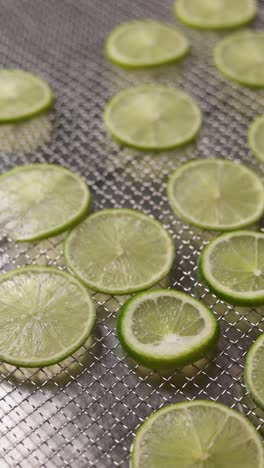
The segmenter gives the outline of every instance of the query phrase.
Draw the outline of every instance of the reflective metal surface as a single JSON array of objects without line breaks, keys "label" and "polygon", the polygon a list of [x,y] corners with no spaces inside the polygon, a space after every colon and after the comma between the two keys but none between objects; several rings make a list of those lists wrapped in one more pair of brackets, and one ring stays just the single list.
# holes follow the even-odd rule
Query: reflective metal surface
[{"label": "reflective metal surface", "polygon": [[[115,321],[120,305],[127,299],[94,294],[97,305],[97,321],[92,338],[79,352],[61,364],[39,370],[18,369],[4,364],[0,364],[0,451],[0,467],[77,467],[129,467],[129,448],[134,434],[143,420],[156,409],[173,402],[203,398],[223,402],[248,416],[261,432],[264,421],[264,413],[250,400],[243,382],[243,368],[246,352],[257,336],[264,331],[264,308],[252,309],[234,308],[219,300],[200,283],[197,273],[197,259],[202,248],[213,235],[183,224],[171,211],[166,196],[166,183],[168,175],[183,162],[199,157],[218,157],[241,160],[264,176],[263,167],[255,160],[247,148],[246,135],[247,127],[253,117],[264,112],[264,92],[247,89],[226,81],[216,71],[212,63],[212,47],[224,33],[199,33],[180,26],[192,42],[192,53],[179,64],[147,72],[125,72],[107,63],[103,55],[104,38],[117,23],[134,18],[156,18],[175,24],[170,0],[45,0],[0,0],[0,66],[25,68],[40,74],[51,83],[57,98],[55,108],[50,115],[16,128],[0,127],[0,172],[17,165],[32,162],[52,162],[61,164],[83,175],[92,189],[94,210],[111,207],[131,207],[150,213],[162,222],[174,237],[177,253],[172,273],[167,280],[168,286],[183,290],[204,301],[213,311],[219,320],[222,332],[219,347],[215,354],[194,365],[172,373],[161,374],[141,368],[126,357],[116,338]],[[120,89],[143,82],[157,82],[181,87],[197,99],[204,113],[204,126],[197,141],[181,150],[159,154],[142,153],[121,147],[108,138],[102,123],[102,111],[107,100]],[[1,273],[28,264],[51,265],[64,268],[61,237],[32,244],[16,244],[7,239],[0,240],[0,259]],[[264,1],[262,7],[254,27],[264,27]]]}]

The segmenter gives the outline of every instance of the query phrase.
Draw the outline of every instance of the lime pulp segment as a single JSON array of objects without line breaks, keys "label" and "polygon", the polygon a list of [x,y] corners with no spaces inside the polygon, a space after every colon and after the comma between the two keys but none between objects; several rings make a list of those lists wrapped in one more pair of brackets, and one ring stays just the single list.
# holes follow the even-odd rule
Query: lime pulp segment
[{"label": "lime pulp segment", "polygon": [[163,408],[152,415],[145,421],[136,433],[132,447],[131,462],[131,468],[162,468],[166,467],[181,468],[189,468],[193,467],[202,468],[262,468],[264,463],[262,441],[256,430],[250,422],[239,413],[221,404],[210,401],[198,401],[179,403]]},{"label": "lime pulp segment", "polygon": [[177,18],[188,26],[200,29],[221,29],[239,27],[249,22],[256,16],[258,8],[256,0],[175,0],[174,8]]},{"label": "lime pulp segment", "polygon": [[0,123],[9,123],[30,118],[48,109],[52,106],[54,99],[52,92],[46,81],[39,77],[30,73],[17,69],[12,70],[2,69],[0,72]]},{"label": "lime pulp segment", "polygon": [[78,349],[88,338],[95,320],[95,308],[88,293],[81,283],[68,274],[51,267],[26,267],[1,276],[0,283],[0,359],[13,365],[25,367],[39,367],[48,366],[64,359]]},{"label": "lime pulp segment", "polygon": [[251,150],[254,155],[262,162],[264,162],[264,115],[255,119],[251,125],[249,129],[248,136],[248,143]]},{"label": "lime pulp segment", "polygon": [[124,67],[135,68],[151,67],[173,62],[184,56],[189,51],[189,43],[183,34],[170,26],[154,21],[131,21],[120,25],[111,32],[106,42],[106,54],[109,59],[116,64]]},{"label": "lime pulp segment", "polygon": [[168,150],[184,144],[190,141],[196,136],[200,129],[202,121],[202,117],[201,112],[194,100],[188,95],[180,90],[163,86],[148,85],[125,89],[120,92],[110,101],[106,107],[104,115],[105,125],[112,136],[122,143],[143,150],[151,150],[155,151]]},{"label": "lime pulp segment", "polygon": [[251,231],[238,231],[222,235],[210,242],[201,254],[199,265],[201,276],[215,293],[215,294],[231,303],[239,305],[251,305],[264,304],[264,234]]},{"label": "lime pulp segment", "polygon": [[218,43],[214,51],[214,59],[217,69],[228,78],[241,84],[250,87],[264,87],[264,32],[260,31],[255,31],[245,30],[247,31],[238,32],[227,37]]},{"label": "lime pulp segment", "polygon": [[173,241],[169,234],[158,221],[138,211],[126,209],[110,209],[100,211],[90,216],[70,233],[65,242],[64,253],[66,262],[73,272],[91,289],[111,294],[124,294],[145,289],[158,282],[169,273],[175,256]]},{"label": "lime pulp segment", "polygon": [[264,190],[262,182],[258,176],[244,165],[225,160],[209,159],[202,159],[190,162],[181,166],[173,173],[168,182],[167,191],[170,204],[175,213],[189,223],[204,229],[224,231],[239,229],[247,226],[259,220],[263,213],[264,207]]},{"label": "lime pulp segment", "polygon": [[1,230],[15,240],[22,241],[36,240],[37,239],[57,234],[67,229],[80,220],[88,210],[90,202],[90,192],[84,180],[76,174],[61,166],[50,164],[30,164],[32,165],[19,166],[7,172],[0,176],[0,224]]},{"label": "lime pulp segment", "polygon": [[257,339],[249,351],[246,358],[244,377],[246,386],[249,392],[258,405],[264,408],[264,333],[257,338]]},{"label": "lime pulp segment", "polygon": [[141,364],[154,369],[161,369],[177,367],[182,367],[195,361],[202,357],[216,344],[218,337],[218,324],[212,313],[201,303],[187,294],[172,290],[153,290],[146,292],[140,293],[129,300],[123,306],[117,320],[117,331],[120,342],[129,355]]}]

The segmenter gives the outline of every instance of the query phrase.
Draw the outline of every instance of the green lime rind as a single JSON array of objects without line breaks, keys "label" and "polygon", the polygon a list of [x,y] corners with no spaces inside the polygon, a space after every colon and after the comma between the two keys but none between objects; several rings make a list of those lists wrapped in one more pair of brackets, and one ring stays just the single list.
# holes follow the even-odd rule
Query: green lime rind
[{"label": "green lime rind", "polygon": [[[0,123],[15,123],[29,119],[49,110],[54,103],[55,99],[52,90],[46,81],[39,77],[31,73],[18,69],[2,69],[0,72]],[[36,103],[28,106],[28,107],[24,104],[25,109],[18,112],[18,105],[21,99],[25,104],[26,98],[24,94],[20,99],[18,92],[16,97],[16,93],[15,84],[12,89],[12,80],[17,80],[19,76],[27,85],[27,89],[26,91],[32,99],[33,89],[35,94],[37,88],[42,91],[43,95],[41,100],[36,99]],[[8,98],[13,101],[12,104],[14,109],[12,113],[12,109],[8,112],[4,111],[6,102]],[[6,81],[7,91],[5,96],[1,80]],[[1,86],[2,88],[2,93],[4,96],[1,100]],[[30,90],[30,82],[32,86]]]},{"label": "green lime rind", "polygon": [[[67,350],[58,352],[54,356],[47,359],[38,359],[34,356],[30,359],[20,359],[12,357],[7,353],[3,352],[3,345],[0,341],[0,360],[12,365],[19,367],[25,367],[32,368],[49,366],[57,363],[65,359],[81,347],[87,340],[91,332],[95,322],[96,312],[94,303],[85,287],[75,278],[67,272],[62,271],[52,267],[42,267],[33,265],[13,270],[0,276],[0,292],[3,284],[11,279],[15,286],[17,277],[26,273],[35,273],[51,275],[58,275],[58,277],[64,278],[68,284],[68,290],[73,285],[75,289],[78,288],[78,297],[83,299],[87,304],[89,312],[89,320],[86,321],[82,320],[82,333],[79,338],[67,348]],[[14,291],[18,290],[19,297],[13,308],[23,305],[23,294],[24,290],[19,291],[19,284],[12,288]],[[45,288],[45,283],[42,277],[42,282],[37,292],[38,300],[40,300],[41,288]],[[12,303],[5,304],[6,295],[3,302],[0,298],[0,305],[2,301],[6,308],[10,306],[10,314],[12,311]],[[21,337],[23,336],[22,331],[14,338],[19,339],[19,345],[21,342]],[[36,307],[36,303],[32,304],[33,310],[32,316],[37,312]],[[3,329],[3,321],[0,310],[0,316],[2,331]],[[58,336],[54,343],[59,342],[60,338]],[[37,336],[35,333],[34,340],[36,341]],[[53,293],[59,293],[59,289]],[[43,307],[46,305],[42,303],[41,306]],[[60,300],[64,297],[60,295]],[[30,280],[29,278],[27,284],[29,284]],[[55,298],[53,295],[51,301]],[[26,332],[27,327],[23,330]],[[28,300],[28,295],[25,299]]]},{"label": "green lime rind", "polygon": [[[131,468],[144,468],[149,465],[155,468],[164,468],[173,457],[173,468],[179,468],[193,466],[206,466],[206,460],[213,466],[218,466],[222,468],[229,468],[234,465],[243,468],[262,468],[264,461],[262,439],[251,422],[238,412],[223,404],[205,400],[197,400],[195,401],[181,402],[162,408],[155,412],[146,419],[136,432],[131,449]],[[237,431],[232,437],[229,436],[232,429]],[[175,412],[175,418],[169,416]],[[234,462],[232,466],[229,461]]]},{"label": "green lime rind", "polygon": [[[186,222],[199,228],[211,231],[231,231],[245,228],[252,225],[262,217],[264,210],[264,190],[262,182],[256,173],[246,166],[231,161],[216,159],[198,159],[186,163],[180,166],[170,175],[167,185],[167,196],[171,207],[177,216]],[[234,168],[236,171],[237,175],[243,174],[249,178],[247,182],[247,202],[249,198],[250,182],[252,191],[254,179],[254,187],[258,187],[258,196],[254,204],[254,211],[248,216],[248,211],[246,216],[235,222],[210,222],[206,221],[207,213],[211,214],[213,203],[216,210],[220,200],[222,204],[225,208],[225,211],[219,211],[219,215],[226,215],[226,206],[230,201],[230,192],[225,204],[222,198],[227,188],[225,185],[221,193],[222,178],[216,181],[214,179],[220,170],[226,169],[224,175],[227,176],[227,171],[229,167],[233,172],[230,177],[230,181],[233,191],[237,191],[234,188]],[[181,192],[181,196],[186,191],[190,194],[194,194],[193,186],[195,190],[204,182],[204,176],[209,177],[205,170],[208,165],[207,173],[210,168],[215,170],[209,182],[202,187],[202,191],[195,196],[194,203],[200,200],[199,204],[206,201],[200,198],[203,191],[203,199],[208,190],[207,205],[203,211],[202,216],[198,219],[197,210],[193,209],[194,204],[191,204],[193,212],[190,212],[190,203],[188,204],[189,214],[185,206],[180,201],[180,196],[175,197],[176,184],[182,187]],[[219,183],[220,193],[219,201],[209,198],[217,187],[215,182]],[[180,179],[190,175],[192,170],[198,170],[193,180],[189,179],[183,184]],[[236,179],[236,188],[238,183]]]},{"label": "green lime rind", "polygon": [[[246,387],[248,391],[257,405],[264,409],[264,398],[263,383],[257,381],[257,379],[254,373],[257,369],[258,377],[263,376],[264,358],[264,334],[261,334],[250,348],[247,354],[245,364],[244,375],[244,379]],[[262,392],[262,394],[259,393]]]},{"label": "green lime rind", "polygon": [[[198,135],[202,126],[202,113],[198,106],[191,96],[180,90],[159,85],[146,85],[142,86],[128,88],[119,92],[107,103],[103,114],[103,118],[106,129],[114,140],[120,144],[142,151],[149,151],[153,152],[168,151],[184,146],[194,140]],[[154,144],[143,144],[138,141],[131,141],[131,137],[127,138],[121,135],[120,129],[116,130],[114,127],[111,116],[113,110],[116,105],[130,94],[139,93],[152,90],[154,94],[166,91],[172,95],[171,101],[177,97],[184,98],[188,103],[189,111],[191,108],[193,121],[191,126],[186,135],[182,138],[177,137],[177,141],[172,143]],[[140,115],[140,109],[138,109],[136,118],[134,123],[138,126],[138,118]],[[158,112],[159,112],[163,109],[159,107]],[[130,115],[129,111],[126,115]],[[130,129],[132,124],[129,124]]]},{"label": "green lime rind", "polygon": [[211,276],[209,277],[207,261],[211,252],[212,252],[215,245],[222,241],[225,242],[231,237],[237,236],[241,236],[258,237],[264,240],[264,234],[251,231],[236,231],[220,235],[212,240],[204,249],[201,254],[198,261],[198,268],[199,274],[201,279],[206,285],[216,296],[225,301],[233,305],[242,306],[255,306],[264,304],[264,291],[253,294],[249,292],[243,293],[236,293],[223,285],[219,285],[219,282],[212,278]]},{"label": "green lime rind", "polygon": [[[33,235],[20,235],[16,233],[16,229],[12,227],[11,231],[7,231],[7,234],[14,240],[22,242],[34,241],[59,234],[79,223],[88,213],[91,202],[91,193],[84,179],[75,173],[64,167],[56,164],[35,163],[22,166],[18,166],[0,175],[0,191],[1,189],[1,184],[7,180],[17,174],[24,173],[28,171],[37,170],[43,171],[43,182],[45,182],[45,171],[50,169],[67,176],[76,181],[77,181],[77,187],[81,190],[82,196],[79,200],[80,203],[77,210],[67,219],[59,225],[54,228],[45,228]],[[17,210],[14,214],[14,219],[18,218]],[[40,215],[43,217],[42,209],[40,204]],[[28,209],[30,209],[30,203],[27,203]],[[11,209],[11,205],[9,202],[9,212]],[[21,193],[21,199],[23,199],[23,193]],[[30,188],[30,180],[29,182],[29,190]],[[8,194],[6,190],[4,194]],[[44,203],[42,199],[40,203]],[[31,222],[34,222],[33,217]],[[37,203],[34,199],[35,205]],[[65,190],[67,190],[66,186]]]},{"label": "green lime rind", "polygon": [[[264,32],[258,31],[245,30],[240,32],[236,32],[222,39],[216,46],[214,50],[213,57],[214,63],[219,72],[227,79],[246,87],[256,89],[264,87],[264,75],[259,62],[264,59],[262,51],[255,49],[255,45],[252,49],[253,42],[257,39],[261,40],[264,48]],[[224,50],[230,46],[234,47],[236,41],[240,42],[239,46],[236,51],[235,56],[233,53],[232,61],[229,57],[229,62],[231,63],[231,67],[226,64],[224,60],[225,56]],[[252,70],[256,71],[260,70],[260,76],[256,76],[252,78]],[[237,70],[231,69],[238,65],[241,61],[245,61],[242,69],[241,65]],[[247,78],[243,78],[247,72],[251,73],[251,76]],[[240,44],[243,39],[246,39],[245,44]],[[249,45],[251,49],[246,50]],[[255,55],[259,56],[254,59]]]},{"label": "green lime rind", "polygon": [[[219,13],[217,16],[218,23],[216,22],[214,23],[206,21],[206,19],[195,19],[192,15],[185,11],[186,0],[176,0],[173,6],[173,10],[175,15],[177,19],[188,27],[204,31],[216,30],[220,31],[234,28],[238,28],[249,23],[254,20],[258,12],[258,8],[257,4],[255,0],[246,0],[248,9],[248,12],[242,18],[235,20],[228,20],[219,21]],[[241,3],[238,8],[241,12]],[[199,0],[195,0],[197,5]],[[226,7],[230,9],[230,4]]]},{"label": "green lime rind", "polygon": [[[127,354],[141,364],[149,368],[156,369],[166,369],[181,368],[198,360],[203,357],[216,346],[220,334],[219,325],[213,314],[210,310],[197,300],[185,293],[173,290],[155,289],[156,290],[146,291],[138,294],[129,299],[122,307],[118,315],[116,328],[118,337],[121,344]],[[190,349],[181,353],[178,349],[179,345],[174,346],[174,355],[168,355],[159,353],[155,355],[155,351],[144,352],[140,347],[143,343],[139,343],[139,347],[130,342],[127,334],[129,333],[127,317],[136,303],[141,304],[146,300],[162,297],[175,297],[175,299],[181,300],[185,303],[189,304],[203,312],[203,319],[206,315],[206,318],[210,324],[210,329],[207,334],[198,344],[194,345],[190,344]]]},{"label": "green lime rind", "polygon": [[[82,223],[70,232],[66,238],[64,244],[64,255],[65,261],[72,273],[88,287],[95,291],[113,295],[124,295],[145,290],[162,280],[170,271],[174,261],[175,255],[175,249],[173,239],[169,233],[160,222],[137,210],[122,208],[109,209],[101,210],[91,215]],[[124,214],[130,214],[135,218],[135,222],[141,219],[155,226],[166,241],[167,256],[166,263],[162,266],[162,270],[159,274],[155,273],[152,279],[137,286],[125,287],[117,288],[100,285],[96,282],[88,278],[74,263],[71,252],[71,242],[74,242],[76,235],[78,239],[77,231],[82,230],[84,226],[84,223],[91,223],[107,215],[113,216],[113,223],[115,217]],[[93,244],[93,250],[97,247]],[[144,240],[146,240],[146,233]],[[94,264],[96,267],[96,260]],[[106,265],[104,261],[104,268]]]},{"label": "green lime rind", "polygon": [[[250,149],[257,159],[263,163],[264,163],[264,115],[258,117],[253,121],[249,127],[248,132],[248,145]],[[257,146],[256,137],[257,132],[261,132],[263,135],[263,143],[261,143],[263,147],[259,147]]]},{"label": "green lime rind", "polygon": [[[167,65],[175,62],[186,56],[190,49],[190,44],[187,38],[180,32],[168,25],[158,22],[150,20],[131,21],[118,25],[109,35],[105,44],[105,55],[108,60],[114,64],[129,70],[135,70],[145,68],[152,68],[159,67],[163,65]],[[155,45],[151,46],[154,47],[150,51],[150,56],[149,60],[145,60],[139,61],[129,57],[115,51],[116,43],[118,40],[119,36],[125,35],[133,27],[138,27],[140,33],[141,29],[146,35],[148,26],[162,30],[165,35],[167,29],[169,35],[174,34],[181,43],[180,47],[177,50],[175,47],[175,52],[169,56],[165,48],[163,56],[164,57],[154,58]],[[160,47],[160,43],[155,44]]]}]

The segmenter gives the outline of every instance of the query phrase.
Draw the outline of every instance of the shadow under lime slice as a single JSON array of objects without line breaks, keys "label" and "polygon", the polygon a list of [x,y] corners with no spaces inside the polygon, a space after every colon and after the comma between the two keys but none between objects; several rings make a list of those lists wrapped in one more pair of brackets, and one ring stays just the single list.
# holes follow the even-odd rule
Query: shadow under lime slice
[{"label": "shadow under lime slice", "polygon": [[214,58],[215,64],[219,71],[226,76],[226,77],[243,85],[251,87],[264,87],[264,32],[260,31],[246,30],[247,31],[238,32],[225,38],[218,43],[214,51]]},{"label": "shadow under lime slice", "polygon": [[29,241],[51,236],[63,231],[67,229],[80,220],[88,210],[91,196],[88,188],[84,180],[76,174],[61,166],[50,164],[30,164],[32,165],[19,166],[7,172],[0,176],[0,225],[2,232],[9,235],[12,239],[20,241]]},{"label": "shadow under lime slice", "polygon": [[10,69],[2,69],[0,72],[0,123],[10,123],[26,119],[34,116],[48,109],[52,106],[54,99],[52,92],[47,82],[35,75],[18,69],[8,70]]},{"label": "shadow under lime slice", "polygon": [[50,267],[26,267],[0,276],[0,359],[10,364],[25,367],[42,367],[57,363],[73,353],[86,341],[89,336],[95,320],[95,307],[87,291],[83,285],[69,274]]},{"label": "shadow under lime slice", "polygon": [[247,355],[245,365],[245,370],[244,374],[245,382],[247,388],[252,397],[255,401],[260,407],[264,408],[264,333],[257,338],[257,339],[250,349]]},{"label": "shadow under lime slice", "polygon": [[262,468],[264,461],[261,437],[253,426],[244,416],[224,405],[210,401],[198,401],[179,403],[165,407],[151,415],[141,426],[134,437],[131,456],[131,468],[163,468],[169,466],[176,468],[188,468],[192,467],[203,468],[250,468]]},{"label": "shadow under lime slice", "polygon": [[248,136],[248,143],[251,150],[254,155],[262,162],[264,162],[264,115],[255,119],[251,125],[249,129]]},{"label": "shadow under lime slice", "polygon": [[170,204],[175,213],[189,223],[204,229],[224,231],[239,229],[250,225],[259,220],[263,213],[264,209],[264,189],[261,179],[251,170],[244,165],[229,161],[217,159],[202,159],[190,162],[181,166],[173,173],[168,182],[167,191]]},{"label": "shadow under lime slice", "polygon": [[124,304],[118,316],[117,331],[120,342],[128,354],[141,364],[154,369],[166,369],[185,366],[201,358],[216,345],[219,334],[217,322],[213,315],[204,305],[187,294],[172,290],[153,290],[136,295]]},{"label": "shadow under lime slice", "polygon": [[181,32],[170,26],[155,21],[145,20],[141,21],[132,21],[121,24],[111,32],[107,39],[105,48],[107,57],[116,64],[128,68],[143,68],[156,66],[173,62],[179,59],[185,55],[189,49],[189,42]]},{"label": "shadow under lime slice", "polygon": [[181,90],[163,86],[148,85],[125,89],[118,93],[107,105],[104,114],[104,122],[110,134],[122,143],[136,148],[142,150],[151,150],[155,151],[168,150],[184,144],[190,141],[196,136],[200,129],[202,121],[202,115],[200,109],[192,98]]},{"label": "shadow under lime slice", "polygon": [[158,282],[167,275],[171,268],[175,255],[173,242],[169,234],[158,221],[138,211],[127,209],[111,209],[100,211],[90,216],[70,233],[65,242],[64,253],[66,262],[73,272],[91,289],[111,294],[124,294],[145,289]]},{"label": "shadow under lime slice", "polygon": [[188,26],[200,29],[221,29],[239,27],[251,21],[257,15],[257,5],[256,0],[175,0],[174,9],[177,18]]},{"label": "shadow under lime slice", "polygon": [[204,250],[201,255],[199,263],[200,272],[202,277],[213,291],[221,298],[235,305],[253,305],[264,304],[264,234],[251,231],[239,231],[222,235],[210,242]]}]

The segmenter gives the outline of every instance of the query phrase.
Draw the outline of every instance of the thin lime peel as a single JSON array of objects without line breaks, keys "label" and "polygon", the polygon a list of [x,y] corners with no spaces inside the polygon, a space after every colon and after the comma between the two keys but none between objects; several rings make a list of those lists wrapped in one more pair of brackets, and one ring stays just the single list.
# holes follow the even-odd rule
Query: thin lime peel
[{"label": "thin lime peel", "polygon": [[163,468],[170,465],[173,459],[173,468],[186,468],[194,466],[205,467],[205,466],[227,468],[233,467],[246,468],[262,468],[264,463],[262,441],[254,426],[244,417],[239,413],[224,405],[210,401],[198,401],[179,403],[163,408],[152,415],[145,421],[136,433],[133,443],[131,457],[131,468]]},{"label": "thin lime peel", "polygon": [[160,66],[174,62],[186,55],[190,47],[189,42],[181,32],[165,24],[156,21],[147,20],[143,21],[132,21],[123,23],[117,27],[111,32],[106,41],[105,50],[107,58],[115,64],[125,68],[130,68],[134,69]]},{"label": "thin lime peel", "polygon": [[16,69],[11,70],[3,69],[0,72],[0,123],[12,123],[31,118],[51,108],[54,101],[54,96],[48,83],[41,78],[28,72]]},{"label": "thin lime peel", "polygon": [[174,259],[175,253],[173,241],[169,234],[158,221],[138,211],[127,209],[110,209],[100,211],[90,216],[70,233],[65,242],[64,249],[65,260],[71,270],[89,287],[94,290],[110,294],[121,295],[146,289],[157,283],[169,273]]},{"label": "thin lime peel", "polygon": [[83,285],[69,274],[50,267],[36,267],[25,267],[0,276],[0,359],[10,364],[23,367],[40,367],[49,366],[64,359],[73,353],[88,339],[95,320],[95,307],[87,291]]},{"label": "thin lime peel", "polygon": [[219,297],[232,304],[244,306],[251,306],[264,304],[264,234],[251,231],[238,231],[222,235],[210,242],[205,248],[202,253],[199,260],[199,270],[202,278],[213,292]]},{"label": "thin lime peel", "polygon": [[216,346],[219,334],[218,324],[212,313],[201,303],[190,296],[178,291],[161,289],[140,293],[129,300],[122,307],[117,319],[117,331],[120,342],[127,353],[139,363],[154,369],[167,369],[181,367],[194,362],[202,357]]},{"label": "thin lime peel", "polygon": [[73,172],[61,166],[53,164],[32,164],[17,167],[0,175],[0,225],[3,233],[18,241],[29,241],[36,240],[58,234],[66,230],[74,225],[82,219],[87,213],[90,205],[91,197],[88,186],[82,178]]},{"label": "thin lime peel", "polygon": [[181,166],[170,176],[167,187],[167,192],[169,201],[172,208],[176,214],[189,223],[203,229],[219,231],[229,231],[243,228],[252,224],[259,220],[263,214],[264,208],[264,189],[261,179],[250,169],[243,165],[229,161],[212,159],[200,159],[185,164]]},{"label": "thin lime peel", "polygon": [[104,114],[104,120],[106,127],[111,135],[120,143],[145,151],[155,151],[170,150],[179,146],[186,144],[195,138],[199,132],[202,122],[202,114],[196,102],[188,95],[180,90],[164,86],[150,85],[145,85],[126,89],[120,92],[110,100],[106,107]]}]

